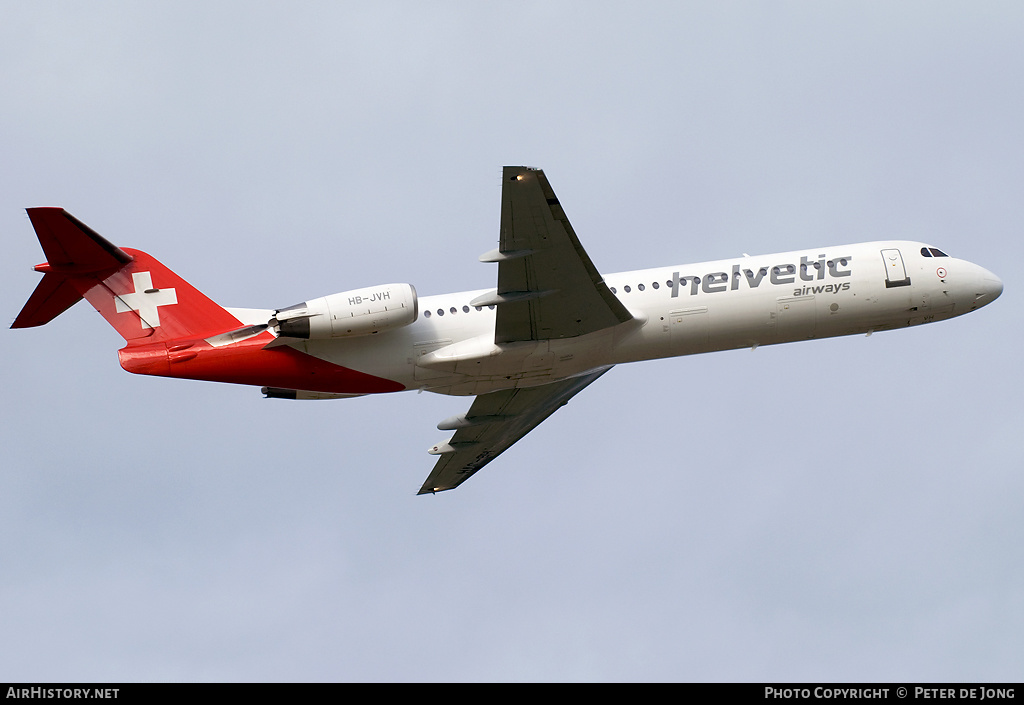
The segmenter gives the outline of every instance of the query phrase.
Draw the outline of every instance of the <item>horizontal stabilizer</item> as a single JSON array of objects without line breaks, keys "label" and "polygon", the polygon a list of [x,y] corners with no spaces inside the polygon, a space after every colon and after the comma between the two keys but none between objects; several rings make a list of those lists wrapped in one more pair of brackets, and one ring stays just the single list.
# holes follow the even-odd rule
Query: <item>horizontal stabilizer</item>
[{"label": "horizontal stabilizer", "polygon": [[12,325],[11,328],[24,328],[40,326],[49,322],[82,299],[82,295],[67,277],[59,274],[47,273],[42,279]]},{"label": "horizontal stabilizer", "polygon": [[47,259],[48,271],[71,275],[89,274],[106,270],[117,270],[133,258],[61,208],[31,208],[27,211]]},{"label": "horizontal stabilizer", "polygon": [[132,261],[132,257],[60,208],[32,208],[27,211],[48,262],[35,267],[45,275],[14,322],[11,328],[24,328],[44,325],[82,299],[82,289],[73,279],[111,274]]}]

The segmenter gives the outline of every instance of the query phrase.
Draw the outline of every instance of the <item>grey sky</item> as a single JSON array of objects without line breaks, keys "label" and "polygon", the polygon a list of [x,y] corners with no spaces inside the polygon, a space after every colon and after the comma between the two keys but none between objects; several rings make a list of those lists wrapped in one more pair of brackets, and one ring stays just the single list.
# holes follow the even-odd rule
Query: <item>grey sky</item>
[{"label": "grey sky", "polygon": [[2,300],[11,322],[39,279],[30,267],[44,259],[23,208],[61,205],[117,244],[146,250],[225,306],[277,307],[359,286],[408,280],[423,294],[490,287],[496,271],[476,258],[496,245],[502,164],[543,166],[595,265],[606,272],[882,238],[921,239],[997,272],[1006,286],[999,302],[964,318],[899,332],[619,366],[457,491],[417,498],[441,419],[465,410],[469,400],[411,393],[333,402],[266,402],[255,388],[130,376],[117,366],[118,335],[84,303],[40,329],[0,332],[4,401],[0,408],[0,680],[1021,680],[1024,624],[1020,373],[1024,69],[1024,9],[1017,3],[515,3],[305,3],[19,3],[0,0],[0,206]]}]

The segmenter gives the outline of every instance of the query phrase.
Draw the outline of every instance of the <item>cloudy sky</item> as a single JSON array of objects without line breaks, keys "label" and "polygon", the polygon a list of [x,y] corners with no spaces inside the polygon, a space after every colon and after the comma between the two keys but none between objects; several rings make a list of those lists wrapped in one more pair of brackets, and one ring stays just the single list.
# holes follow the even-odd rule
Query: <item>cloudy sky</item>
[{"label": "cloudy sky", "polygon": [[970,316],[910,330],[619,366],[460,489],[435,496],[414,496],[432,466],[437,421],[465,410],[466,399],[411,393],[329,402],[268,401],[254,388],[131,376],[117,366],[120,337],[84,302],[41,329],[0,331],[0,635],[0,680],[668,680],[1019,681],[1024,675],[1024,565],[1021,263],[1024,259],[1024,8],[1017,2],[456,3],[0,2],[0,300],[10,323],[40,278],[30,268],[44,259],[23,208],[60,205],[117,244],[147,250],[224,305],[274,308],[337,291],[395,281],[411,281],[422,295],[491,287],[496,270],[476,257],[496,246],[502,165],[542,166],[598,269],[608,272],[884,238],[920,239],[995,271],[1006,283],[1001,300]]}]

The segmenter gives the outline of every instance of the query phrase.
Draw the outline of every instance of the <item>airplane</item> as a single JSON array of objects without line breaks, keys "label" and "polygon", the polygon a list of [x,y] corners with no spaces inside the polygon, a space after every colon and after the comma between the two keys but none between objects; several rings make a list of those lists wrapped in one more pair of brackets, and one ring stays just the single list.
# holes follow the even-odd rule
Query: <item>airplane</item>
[{"label": "airplane", "polygon": [[225,308],[212,301],[149,254],[115,246],[61,208],[26,209],[47,260],[34,268],[44,276],[11,327],[43,326],[84,297],[126,340],[119,354],[120,366],[132,373],[260,386],[266,398],[302,400],[347,398],[412,389],[475,398],[465,413],[442,420],[436,428],[454,433],[427,450],[439,458],[417,494],[452,490],[501,454],[616,364],[902,328],[956,317],[986,305],[1002,294],[1002,280],[986,269],[922,242],[877,241],[601,275],[583,248],[542,169],[512,166],[503,168],[499,246],[478,259],[498,266],[496,288],[420,297],[411,283],[395,283],[350,290],[275,309]]}]

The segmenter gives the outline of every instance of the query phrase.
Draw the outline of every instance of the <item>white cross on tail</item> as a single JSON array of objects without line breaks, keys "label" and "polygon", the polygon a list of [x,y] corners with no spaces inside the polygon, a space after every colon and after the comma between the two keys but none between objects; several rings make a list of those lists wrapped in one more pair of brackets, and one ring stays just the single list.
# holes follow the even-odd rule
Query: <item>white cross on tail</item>
[{"label": "white cross on tail", "polygon": [[164,289],[154,289],[152,284],[151,275],[149,271],[132,273],[135,292],[122,294],[115,297],[116,311],[120,313],[131,311],[138,311],[143,328],[157,328],[160,324],[158,306],[177,304],[176,292],[174,288]]}]

